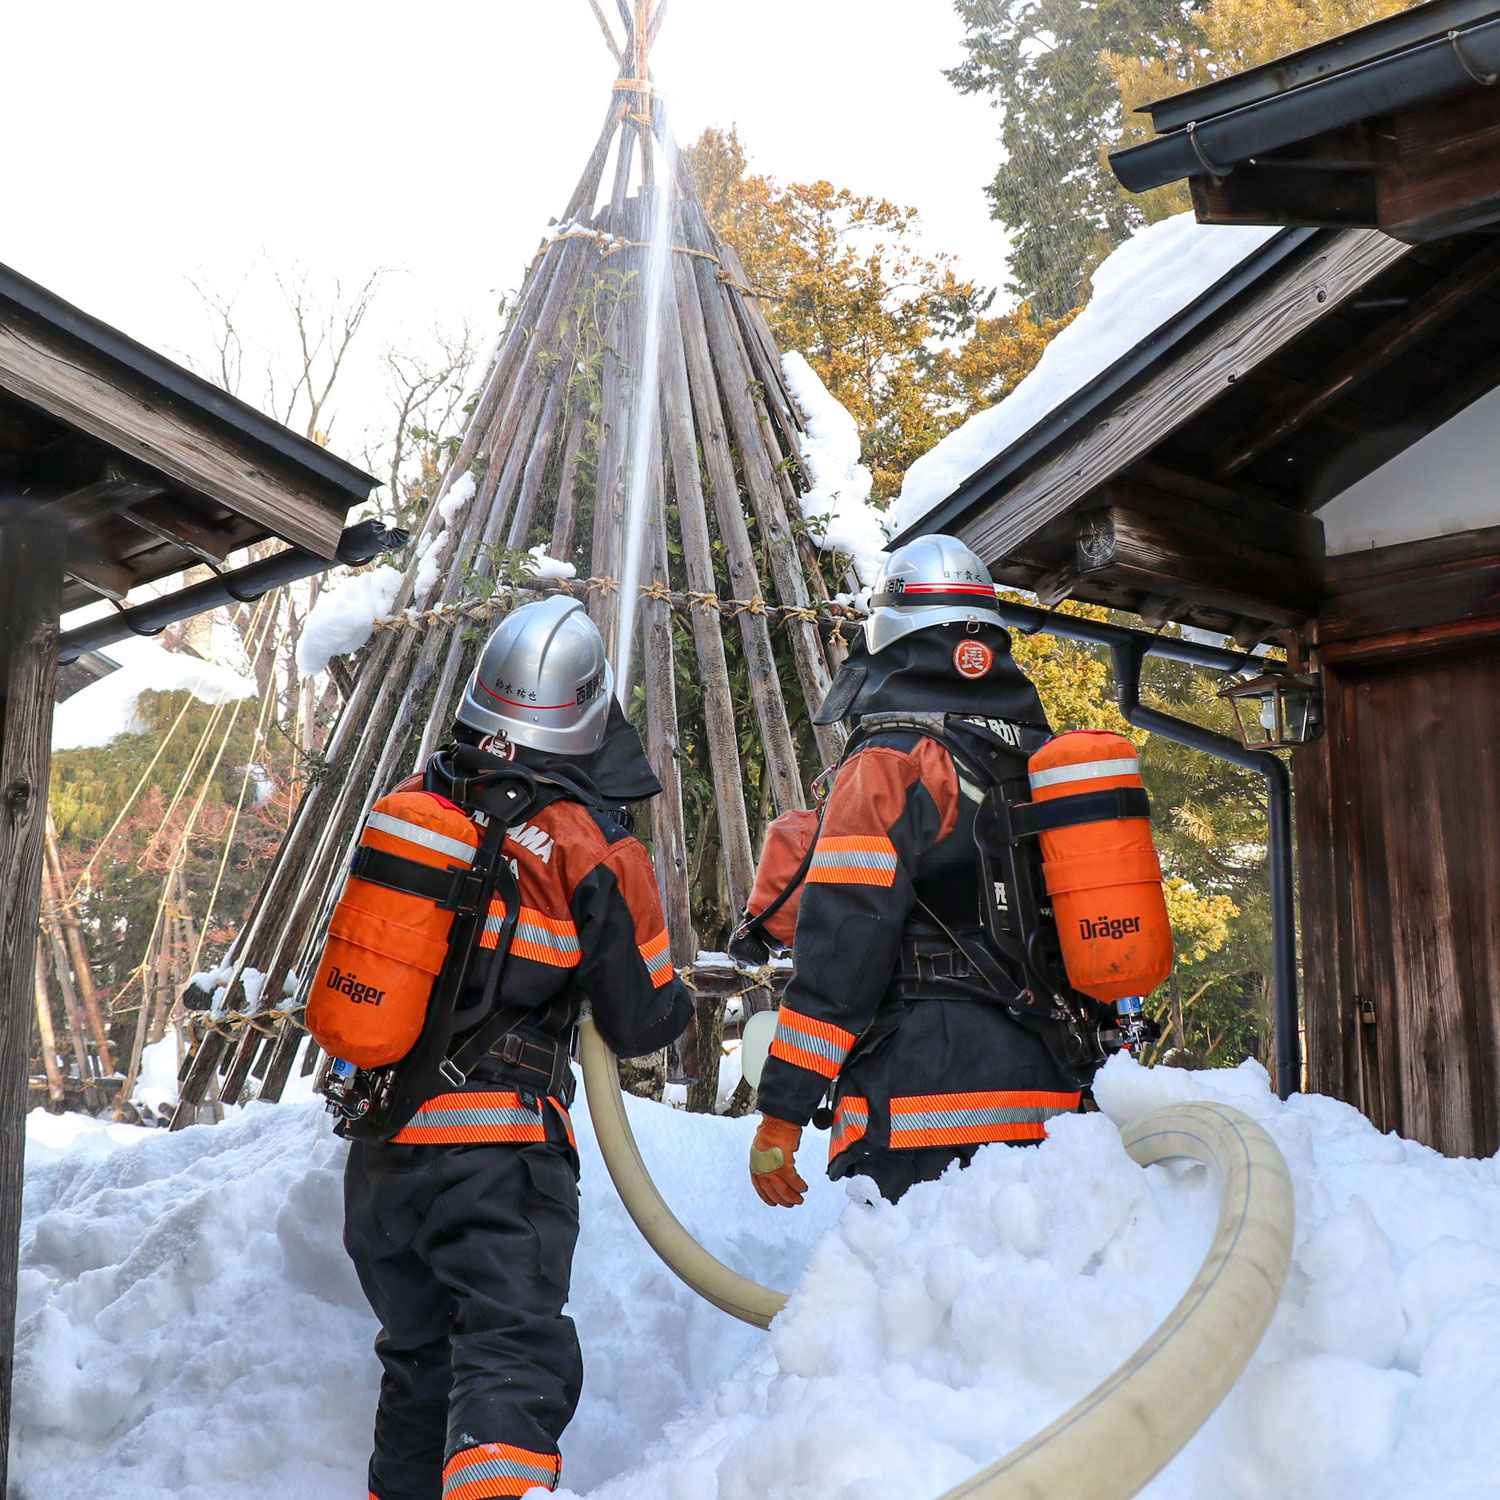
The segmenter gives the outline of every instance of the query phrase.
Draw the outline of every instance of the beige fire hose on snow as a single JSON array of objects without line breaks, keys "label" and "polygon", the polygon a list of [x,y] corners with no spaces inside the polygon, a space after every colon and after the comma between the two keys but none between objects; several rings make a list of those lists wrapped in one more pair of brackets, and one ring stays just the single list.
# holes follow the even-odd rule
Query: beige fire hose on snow
[{"label": "beige fire hose on snow", "polygon": [[[1220,1217],[1207,1257],[1189,1289],[1156,1331],[1119,1369],[1035,1438],[937,1500],[1125,1500],[1134,1495],[1180,1450],[1217,1407],[1255,1351],[1275,1310],[1289,1268],[1294,1224],[1292,1189],[1284,1159],[1265,1131],[1241,1112],[1220,1103],[1198,1102],[1160,1109],[1122,1132],[1125,1150],[1142,1166],[1183,1159],[1205,1164],[1220,1183]],[[630,1216],[657,1254],[688,1286],[729,1314],[764,1328],[786,1303],[786,1295],[758,1285],[724,1266],[692,1238],[668,1208],[647,1171],[625,1114],[616,1061],[591,1020],[583,1020],[580,1049],[589,1108],[607,1167]]]}]

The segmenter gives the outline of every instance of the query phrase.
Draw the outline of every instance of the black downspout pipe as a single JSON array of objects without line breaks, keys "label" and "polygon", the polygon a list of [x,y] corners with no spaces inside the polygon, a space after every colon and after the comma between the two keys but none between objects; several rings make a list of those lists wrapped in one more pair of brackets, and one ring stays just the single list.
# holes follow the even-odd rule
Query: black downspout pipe
[{"label": "black downspout pipe", "polygon": [[1277,1094],[1283,1099],[1300,1090],[1301,1066],[1293,868],[1290,773],[1282,760],[1272,752],[1251,750],[1221,734],[1141,705],[1139,694],[1142,663],[1151,645],[1150,638],[1124,632],[1110,643],[1117,682],[1117,698],[1122,714],[1131,725],[1262,774],[1266,782],[1273,946],[1272,965]]},{"label": "black downspout pipe", "polygon": [[410,534],[402,529],[388,529],[375,520],[366,520],[344,530],[332,561],[298,546],[172,594],[127,608],[62,634],[59,640],[59,663],[64,663],[134,635],[153,635],[176,621],[234,602],[252,603],[269,590],[327,570],[338,564],[357,566],[405,545]]}]

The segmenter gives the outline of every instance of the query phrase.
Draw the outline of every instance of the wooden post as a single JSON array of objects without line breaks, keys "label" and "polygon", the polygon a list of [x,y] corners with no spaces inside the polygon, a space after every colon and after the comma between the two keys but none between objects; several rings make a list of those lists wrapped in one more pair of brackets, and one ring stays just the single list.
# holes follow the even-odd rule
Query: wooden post
[{"label": "wooden post", "polygon": [[29,519],[17,505],[7,514],[0,510],[0,579],[4,579],[4,601],[0,605],[0,1494],[6,1490],[20,1218],[31,1033],[35,1004],[37,934],[57,665],[58,624],[66,534],[63,528]]}]

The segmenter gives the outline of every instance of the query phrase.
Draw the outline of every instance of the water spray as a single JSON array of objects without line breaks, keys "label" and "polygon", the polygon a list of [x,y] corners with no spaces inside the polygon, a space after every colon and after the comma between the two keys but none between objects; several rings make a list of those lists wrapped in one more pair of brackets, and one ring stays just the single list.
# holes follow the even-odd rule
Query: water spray
[{"label": "water spray", "polygon": [[653,474],[659,419],[660,354],[663,308],[672,256],[673,196],[679,152],[669,132],[664,129],[656,139],[664,170],[658,174],[654,188],[645,287],[644,335],[634,408],[623,539],[621,588],[615,647],[614,675],[616,691],[622,707],[628,707],[636,611],[639,598],[642,554],[650,483]]}]

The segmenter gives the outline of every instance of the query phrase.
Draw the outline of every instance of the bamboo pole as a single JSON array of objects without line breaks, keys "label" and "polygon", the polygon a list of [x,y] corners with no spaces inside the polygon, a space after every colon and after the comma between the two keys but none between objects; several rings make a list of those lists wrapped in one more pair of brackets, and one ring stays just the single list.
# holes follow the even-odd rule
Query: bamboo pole
[{"label": "bamboo pole", "polygon": [[[674,965],[688,964],[698,952],[693,927],[682,795],[681,752],[676,693],[675,661],[670,604],[646,598],[640,611],[648,755],[664,791],[652,801],[654,863],[663,892]],[[655,412],[646,415],[653,428],[647,459],[651,464],[652,503],[642,544],[642,574],[666,588],[669,584],[659,422]]]},{"label": "bamboo pole", "polygon": [[[726,880],[732,911],[742,911],[749,898],[754,869],[736,733],[736,717],[719,613],[715,610],[694,609],[691,616]],[[662,384],[668,448],[671,460],[687,586],[691,592],[716,596],[717,590],[681,330],[674,293],[666,310],[662,354]]]},{"label": "bamboo pole", "polygon": [[[760,598],[762,591],[744,515],[706,333],[696,279],[684,257],[676,257],[677,302],[686,366],[713,503],[734,598]],[[746,610],[739,615],[742,646],[747,662],[749,684],[777,813],[806,806],[768,626],[764,617]]]},{"label": "bamboo pole", "polygon": [[526,463],[507,539],[507,546],[518,549],[524,548],[531,528],[542,483],[552,451],[559,419],[566,403],[567,368],[565,360],[559,360],[558,368],[548,393]]},{"label": "bamboo pole", "polygon": [[558,489],[549,554],[558,560],[568,561],[573,550],[573,537],[576,506],[577,465],[585,432],[586,414],[581,409],[570,412],[558,479]]},{"label": "bamboo pole", "polygon": [[34,995],[37,1024],[43,1066],[47,1081],[49,1096],[54,1103],[61,1105],[65,1100],[62,1072],[59,1064],[56,1039],[43,963],[41,945],[38,943],[34,971]]},{"label": "bamboo pole", "polygon": [[[715,365],[722,371],[743,370],[745,380],[721,379],[721,389],[745,474],[746,484],[760,529],[763,551],[782,604],[805,609],[810,601],[798,563],[795,543],[765,446],[767,436],[750,394],[750,362],[731,319],[711,263],[691,256],[694,277],[698,278],[709,346]],[[812,621],[787,619],[785,625],[804,698],[811,706],[822,703],[832,682],[818,634]],[[824,763],[836,761],[842,749],[842,736],[828,731],[834,726],[813,726]],[[689,243],[706,238],[707,226],[694,206],[695,233]]]}]

